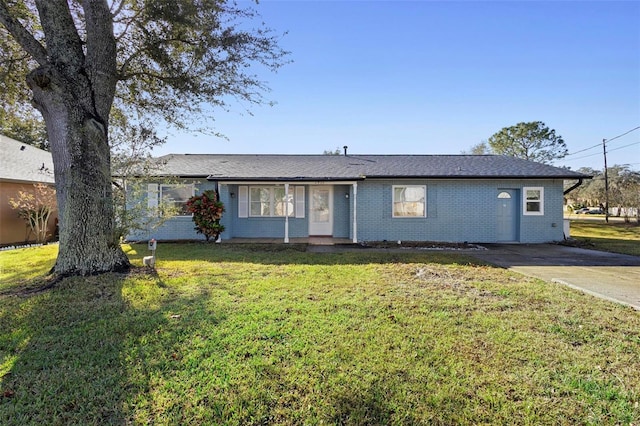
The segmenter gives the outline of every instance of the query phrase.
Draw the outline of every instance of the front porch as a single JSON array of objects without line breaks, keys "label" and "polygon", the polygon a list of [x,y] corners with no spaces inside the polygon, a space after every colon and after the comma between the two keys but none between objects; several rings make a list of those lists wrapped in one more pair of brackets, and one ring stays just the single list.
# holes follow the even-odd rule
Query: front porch
[{"label": "front porch", "polygon": [[[312,237],[292,238],[289,239],[289,244],[325,245],[343,245],[354,244],[351,239],[347,238],[319,237],[313,235]],[[232,239],[222,240],[221,244],[284,244],[283,238],[230,238]]]},{"label": "front porch", "polygon": [[226,206],[226,212],[221,222],[225,228],[222,242],[239,243],[291,243],[315,245],[357,244],[357,181],[302,181],[298,182],[274,181],[225,181],[218,184],[219,197]]}]

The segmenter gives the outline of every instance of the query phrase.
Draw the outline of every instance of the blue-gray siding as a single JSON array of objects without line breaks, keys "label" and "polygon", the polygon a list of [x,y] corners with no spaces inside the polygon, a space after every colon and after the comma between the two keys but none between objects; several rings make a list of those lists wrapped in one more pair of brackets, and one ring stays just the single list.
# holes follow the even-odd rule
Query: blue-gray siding
[{"label": "blue-gray siding", "polygon": [[[504,189],[512,189],[515,194],[517,241],[524,243],[537,243],[563,240],[563,179],[533,180],[369,180],[358,182],[357,205],[357,241],[401,240],[406,241],[481,242],[497,242],[497,194]],[[220,197],[227,208],[221,223],[227,228],[221,238],[284,238],[285,218],[238,218],[238,185],[220,184]],[[392,218],[392,184],[427,185],[427,218]],[[335,185],[334,190],[334,217],[333,237],[353,238],[353,188],[349,185]],[[161,240],[192,239],[203,239],[202,235],[196,234],[190,217],[178,217],[170,220],[158,229],[150,231],[145,235],[131,236],[139,239],[154,238]],[[522,187],[544,187],[544,215],[538,216],[522,215]],[[309,203],[308,186],[305,190],[305,218],[289,217],[289,238],[308,237]],[[196,193],[216,187],[213,182],[201,182],[196,184]]]},{"label": "blue-gray siding", "polygon": [[[496,214],[497,196],[501,189],[515,189],[519,197],[516,201],[518,222],[517,231],[519,242],[536,243],[563,240],[562,222],[563,180],[530,181],[498,180],[412,180],[401,183],[427,185],[427,218],[392,218],[392,194],[391,187],[398,181],[385,181],[367,182],[358,186],[358,240],[368,241],[389,240],[467,242],[497,242]],[[544,215],[539,216],[522,215],[522,188],[526,187],[544,187]]]},{"label": "blue-gray siding", "polygon": [[[225,227],[225,231],[222,235],[222,239],[239,238],[284,238],[285,228],[285,219],[282,217],[256,217],[238,218],[238,186],[221,184],[219,188],[220,199],[225,205],[226,211],[221,221]],[[289,237],[292,238],[304,237],[308,236],[307,214],[304,218],[289,217]],[[308,191],[305,191],[305,199],[308,198]],[[305,206],[307,206],[307,200],[305,200]],[[234,198],[230,197],[233,192]]]},{"label": "blue-gray siding", "polygon": [[[147,240],[153,238],[157,240],[205,240],[205,237],[201,234],[196,233],[194,229],[194,224],[191,216],[178,216],[167,220],[165,223],[158,227],[135,232],[126,237],[130,241]],[[212,190],[216,187],[215,182],[211,182],[204,180],[183,180],[182,182],[186,184],[194,184],[196,196],[206,190]]]}]

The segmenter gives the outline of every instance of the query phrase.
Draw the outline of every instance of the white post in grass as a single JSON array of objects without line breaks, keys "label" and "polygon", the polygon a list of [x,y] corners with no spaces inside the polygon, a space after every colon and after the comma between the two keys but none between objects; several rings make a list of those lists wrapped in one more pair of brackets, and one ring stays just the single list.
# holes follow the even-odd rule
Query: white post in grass
[{"label": "white post in grass", "polygon": [[152,238],[152,239],[148,241],[148,249],[151,251],[152,255],[143,257],[143,264],[144,266],[155,267],[156,259],[155,253],[157,246],[157,242],[156,240]]}]

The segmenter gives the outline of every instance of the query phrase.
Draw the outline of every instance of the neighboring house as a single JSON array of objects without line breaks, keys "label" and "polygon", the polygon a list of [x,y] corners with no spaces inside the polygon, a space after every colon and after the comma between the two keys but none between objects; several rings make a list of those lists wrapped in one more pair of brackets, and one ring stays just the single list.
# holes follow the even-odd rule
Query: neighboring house
[{"label": "neighboring house", "polygon": [[[165,165],[157,175],[178,178],[183,185],[149,184],[148,205],[155,206],[159,197],[182,206],[190,196],[208,189],[217,189],[227,210],[220,222],[226,227],[221,240],[244,238],[276,238],[288,243],[291,238],[318,236],[347,239],[353,243],[367,241],[406,241],[542,243],[563,240],[563,183],[565,179],[579,180],[590,177],[573,171],[506,156],[479,155],[226,155],[172,154],[157,159]],[[131,235],[132,239],[184,240],[204,238],[195,232],[191,217],[186,213],[145,234]]]},{"label": "neighboring house", "polygon": [[[28,190],[33,188],[33,184],[42,183],[54,186],[53,163],[51,153],[4,136],[0,134],[0,246],[29,243],[35,241],[35,237],[24,220],[18,216],[18,212],[10,207],[9,198],[17,198],[20,190]],[[56,213],[53,213],[49,221],[49,233],[53,236],[55,229]]]}]

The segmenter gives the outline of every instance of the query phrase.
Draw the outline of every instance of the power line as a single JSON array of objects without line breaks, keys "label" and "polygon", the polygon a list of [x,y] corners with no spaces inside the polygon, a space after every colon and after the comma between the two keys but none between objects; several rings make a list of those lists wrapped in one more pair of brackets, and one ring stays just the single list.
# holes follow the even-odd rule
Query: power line
[{"label": "power line", "polygon": [[620,135],[616,136],[612,138],[606,139],[607,144],[608,143],[612,141],[628,134],[636,130],[640,129],[640,126],[638,126]]},{"label": "power line", "polygon": [[587,151],[591,149],[593,149],[597,147],[599,147],[602,145],[599,143],[597,144],[592,146],[575,152],[568,154],[564,157],[569,156],[571,156],[582,152]]},{"label": "power line", "polygon": [[640,144],[640,142],[635,142],[633,143],[619,147],[613,149],[609,149],[608,152],[610,152],[618,150],[635,145],[636,145]]},{"label": "power line", "polygon": [[[601,153],[597,152],[599,153],[590,154],[574,158],[568,159],[566,159],[566,156],[562,158],[562,161],[573,161],[582,159],[595,156],[601,155]],[[630,144],[619,147],[612,149],[607,150],[607,152],[610,152],[618,150],[629,147],[631,146],[640,144],[640,142],[635,142]],[[601,147],[601,144],[597,145]],[[636,163],[631,163],[634,164],[638,164]]]},{"label": "power line", "polygon": [[[580,150],[567,154],[564,158],[578,154],[589,150],[601,147],[602,145],[603,144],[599,143]],[[606,139],[606,143],[608,143],[612,141],[620,138],[636,130],[640,129],[640,126],[638,126],[619,135],[609,139]],[[597,154],[593,154],[585,157],[578,157],[580,158],[584,158],[595,155],[599,155]]]},{"label": "power line", "polygon": [[[566,156],[561,159],[564,161],[572,161],[586,158],[591,157],[598,155],[603,155],[599,152],[597,153],[591,154],[574,158],[565,160]],[[601,146],[601,145],[602,144],[598,145]]]}]

